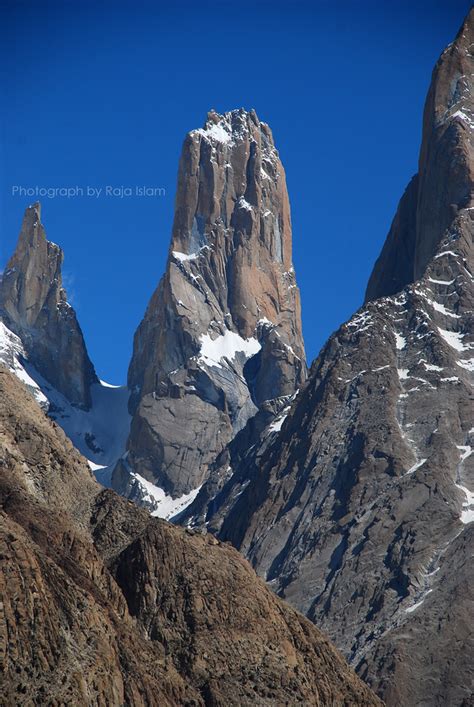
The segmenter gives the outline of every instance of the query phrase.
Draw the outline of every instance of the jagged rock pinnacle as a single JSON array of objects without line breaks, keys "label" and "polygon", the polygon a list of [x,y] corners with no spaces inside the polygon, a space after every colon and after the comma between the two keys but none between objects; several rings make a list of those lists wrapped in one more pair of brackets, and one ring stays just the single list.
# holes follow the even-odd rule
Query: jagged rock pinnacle
[{"label": "jagged rock pinnacle", "polygon": [[61,268],[63,260],[63,252],[59,246],[47,240],[44,228],[41,222],[41,208],[38,202],[26,209],[16,249],[6,266],[0,284],[0,315],[6,326],[21,339],[29,360],[43,377],[71,402],[86,408],[90,407],[90,385],[97,380],[93,367],[88,357],[82,333],[74,311],[69,303],[62,282]]},{"label": "jagged rock pinnacle", "polygon": [[185,139],[180,162],[174,223],[166,272],[150,302],[143,321],[137,330],[129,373],[133,418],[129,447],[128,464],[136,473],[177,495],[190,492],[205,481],[209,467],[235,434],[264,406],[278,408],[304,381],[306,369],[301,327],[299,294],[292,265],[290,212],[284,171],[267,124],[260,122],[255,112],[241,109],[222,114],[210,110],[204,128],[191,131]]},{"label": "jagged rock pinnacle", "polygon": [[474,10],[470,10],[454,42],[448,46],[439,59],[434,69],[424,111],[422,144],[420,151],[418,173],[411,181],[401,201],[390,231],[367,286],[366,301],[393,294],[423,275],[428,265],[456,215],[470,205],[473,196],[474,176],[474,140],[473,136],[474,118],[474,92],[473,59],[471,51],[474,34]]}]

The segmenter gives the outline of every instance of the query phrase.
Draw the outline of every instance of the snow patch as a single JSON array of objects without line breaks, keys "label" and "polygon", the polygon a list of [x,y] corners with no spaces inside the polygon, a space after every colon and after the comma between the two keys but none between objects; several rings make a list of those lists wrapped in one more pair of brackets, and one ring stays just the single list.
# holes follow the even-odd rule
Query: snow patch
[{"label": "snow patch", "polygon": [[202,129],[198,129],[192,132],[195,134],[199,134],[207,139],[214,140],[221,143],[230,143],[232,139],[232,135],[226,130],[225,125],[221,122],[222,123],[214,124],[210,128]]},{"label": "snow patch", "polygon": [[268,433],[276,432],[280,431],[284,422],[287,417],[290,410],[290,406],[287,406],[282,412],[268,428]]},{"label": "snow patch", "polygon": [[444,251],[434,256],[434,259],[437,259],[445,256],[450,255],[454,257],[458,257],[458,254],[452,251]]},{"label": "snow patch", "polygon": [[177,498],[173,498],[169,495],[161,488],[148,481],[137,473],[131,473],[131,475],[136,481],[140,487],[143,495],[143,500],[148,503],[157,505],[156,510],[152,511],[151,515],[169,520],[182,511],[194,501],[202,487],[200,486],[192,491]]},{"label": "snow patch", "polygon": [[474,358],[469,358],[471,359],[459,360],[457,361],[457,365],[469,371],[474,371]]},{"label": "snow patch", "polygon": [[243,353],[246,358],[250,358],[261,350],[261,345],[256,338],[243,339],[239,334],[228,330],[223,334],[214,339],[208,334],[204,334],[200,336],[201,347],[199,357],[199,361],[209,366],[220,367],[222,359],[233,360],[237,353]]},{"label": "snow patch", "polygon": [[177,251],[172,251],[172,256],[177,260],[181,262],[185,262],[187,261],[196,259],[196,258],[198,254],[196,253],[191,254],[187,254]]},{"label": "snow patch", "polygon": [[419,468],[424,465],[427,460],[425,457],[414,464],[404,475],[405,476],[413,474]]},{"label": "snow patch", "polygon": [[457,110],[456,112],[452,114],[451,119],[457,118],[459,119],[463,122],[467,123],[471,128],[474,127],[474,123],[471,119],[467,114],[460,110]]},{"label": "snow patch", "polygon": [[246,199],[242,196],[238,199],[237,204],[237,206],[247,211],[252,212],[253,208],[250,203],[246,201]]},{"label": "snow patch", "polygon": [[[463,524],[469,524],[474,522],[474,492],[473,492],[465,486],[458,482],[457,482],[455,486],[465,494],[465,500],[463,501],[460,519]],[[474,450],[468,445],[457,445],[458,450],[461,452],[460,459],[460,467],[464,463],[466,459],[470,457]]]},{"label": "snow patch", "polygon": [[91,461],[92,460],[87,460],[90,468],[94,473],[100,471],[104,469],[107,469],[107,465],[103,465],[97,464]]},{"label": "snow patch", "polygon": [[[129,392],[126,386],[112,386],[101,382],[90,387],[92,403],[90,410],[83,410],[71,405],[63,395],[51,387],[45,381],[46,393],[51,405],[50,417],[59,424],[75,446],[88,460],[90,465],[94,472],[100,471],[114,465],[124,452],[129,431],[131,417],[128,412],[128,404]],[[98,481],[102,483],[101,478],[96,474]],[[98,468],[92,468],[92,464]]]},{"label": "snow patch", "polygon": [[425,361],[420,361],[428,371],[433,371],[440,372],[444,370],[443,367],[438,366],[433,364],[430,364]]},{"label": "snow patch", "polygon": [[34,370],[26,363],[26,356],[21,339],[5,326],[3,322],[0,322],[0,361],[29,388],[37,402],[44,408],[48,409],[48,400],[37,383],[27,370],[28,367],[34,376]]},{"label": "snow patch", "polygon": [[188,254],[178,251],[172,251],[172,255],[174,259],[180,262],[185,262],[194,260],[200,256],[204,250],[213,250],[210,246],[206,245],[202,245],[197,251]]},{"label": "snow patch", "polygon": [[430,282],[436,284],[448,286],[454,283],[456,281],[453,279],[448,281],[444,280],[440,280],[429,277],[428,280]]},{"label": "snow patch", "polygon": [[472,450],[471,446],[467,445],[468,446],[461,445],[457,445],[458,450],[461,452],[461,456],[460,461],[462,463],[471,455],[473,450]]},{"label": "snow patch", "polygon": [[123,386],[111,384],[105,381],[99,379],[100,385],[107,388],[117,389],[122,387]]},{"label": "snow patch", "polygon": [[406,338],[395,332],[394,333],[396,344],[396,349],[398,350],[402,350],[405,348],[406,344]]},{"label": "snow patch", "polygon": [[460,318],[460,315],[458,315],[448,310],[441,304],[435,301],[429,300],[427,300],[433,307],[435,310],[447,316],[454,318]]},{"label": "snow patch", "polygon": [[260,318],[257,322],[257,326],[261,325],[274,327],[275,325],[274,323],[270,321],[267,317],[262,317],[264,318]]},{"label": "snow patch", "polygon": [[91,408],[87,411],[72,404],[34,369],[27,361],[21,340],[0,321],[0,360],[13,373],[28,386],[39,403],[64,431],[74,445],[87,459],[99,482],[108,484],[113,466],[125,450],[130,424],[128,409],[129,390],[124,386],[117,386],[101,381],[91,386]]},{"label": "snow patch", "polygon": [[354,376],[350,379],[345,379],[344,383],[350,383],[366,373],[368,372],[366,370],[362,370],[359,372]]},{"label": "snow patch", "polygon": [[413,612],[417,609],[423,604],[426,597],[429,594],[433,591],[432,589],[428,589],[421,600],[420,600],[410,607],[406,608],[405,611],[407,613],[411,613]]},{"label": "snow patch", "polygon": [[348,327],[356,327],[361,331],[365,329],[372,324],[372,317],[370,313],[365,310],[360,313],[361,314],[356,314],[347,324]]},{"label": "snow patch", "polygon": [[454,332],[442,329],[438,327],[438,330],[443,339],[447,342],[449,346],[458,351],[465,351],[469,349],[464,345],[462,341],[464,335],[457,332]]},{"label": "snow patch", "polygon": [[466,525],[474,522],[474,492],[472,492],[466,487],[462,485],[457,483],[456,485],[465,495],[465,499],[463,503],[460,518],[461,522]]},{"label": "snow patch", "polygon": [[426,300],[428,304],[432,306],[434,310],[439,312],[446,316],[453,318],[459,319],[461,316],[447,310],[445,306],[435,301],[428,297],[425,293],[421,291],[416,292]]}]

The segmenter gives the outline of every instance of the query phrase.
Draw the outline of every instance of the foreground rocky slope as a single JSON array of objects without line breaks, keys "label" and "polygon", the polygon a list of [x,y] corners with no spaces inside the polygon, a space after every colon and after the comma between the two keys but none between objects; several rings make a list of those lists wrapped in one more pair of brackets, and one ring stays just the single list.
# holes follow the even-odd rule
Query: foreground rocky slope
[{"label": "foreground rocky slope", "polygon": [[66,293],[63,287],[61,269],[64,254],[60,247],[46,239],[41,219],[40,205],[37,203],[26,209],[16,249],[9,261],[0,280],[0,317],[6,327],[20,338],[25,355],[41,376],[45,379],[72,404],[88,409],[91,405],[90,386],[98,381],[92,364],[88,356],[83,337],[74,310],[68,302]]},{"label": "foreground rocky slope", "polygon": [[4,368],[0,368],[0,533],[2,554],[0,644],[2,687],[1,704],[214,705],[272,705],[276,704],[353,705],[381,704],[347,666],[339,654],[309,621],[275,597],[259,580],[238,552],[209,536],[196,535],[153,518],[129,502],[97,486],[86,464],[57,425],[47,418],[21,383]]},{"label": "foreground rocky slope", "polygon": [[239,110],[221,115],[210,111],[204,128],[190,132],[185,140],[180,163],[173,233],[166,272],[150,302],[143,321],[137,330],[129,373],[132,421],[127,458],[114,472],[113,486],[135,498],[141,479],[153,483],[175,498],[193,491],[208,477],[212,465],[234,436],[256,415],[268,421],[274,417],[305,379],[306,369],[300,319],[300,304],[291,257],[291,222],[285,175],[269,127],[252,112]]},{"label": "foreground rocky slope", "polygon": [[268,430],[261,445],[243,454],[230,479],[221,488],[211,489],[204,507],[191,506],[185,522],[202,523],[240,549],[274,590],[324,628],[360,673],[391,705],[471,705],[474,693],[473,568],[474,498],[473,331],[474,203],[472,190],[474,105],[472,96],[474,17],[472,10],[454,43],[442,54],[436,67],[426,105],[419,173],[407,189],[368,287],[367,304],[331,337],[310,370],[309,380],[285,414]]}]

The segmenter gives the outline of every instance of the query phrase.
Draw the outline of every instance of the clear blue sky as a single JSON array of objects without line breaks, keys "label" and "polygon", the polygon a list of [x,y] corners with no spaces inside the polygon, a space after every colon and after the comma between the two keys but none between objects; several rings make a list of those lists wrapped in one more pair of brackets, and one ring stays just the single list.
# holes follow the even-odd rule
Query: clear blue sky
[{"label": "clear blue sky", "polygon": [[308,359],[312,360],[330,333],[361,305],[366,282],[406,183],[416,170],[423,104],[433,65],[444,46],[452,40],[471,4],[460,0],[395,2],[209,2],[179,3],[42,1],[3,0],[0,4],[2,90],[0,200],[0,268],[14,248],[24,208],[35,199],[12,195],[12,187],[91,187],[148,185],[166,189],[166,196],[154,198],[43,198],[43,220],[49,237],[65,249],[65,280],[99,376],[114,383],[125,382],[133,334],[164,268],[171,229],[178,159],[185,132],[201,126],[209,109],[255,108],[260,118],[270,124],[287,173],[293,220],[294,263],[302,294],[304,330]]}]

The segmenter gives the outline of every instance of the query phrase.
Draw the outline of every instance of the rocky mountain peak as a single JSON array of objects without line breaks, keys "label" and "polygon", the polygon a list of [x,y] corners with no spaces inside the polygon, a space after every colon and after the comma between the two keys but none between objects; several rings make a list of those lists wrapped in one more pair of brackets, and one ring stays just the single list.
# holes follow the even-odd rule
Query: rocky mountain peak
[{"label": "rocky mountain peak", "polygon": [[[174,265],[206,257],[214,276],[205,281],[218,301],[217,306],[228,314],[242,335],[251,336],[259,319],[267,317],[273,323],[282,316],[287,299],[293,311],[299,304],[296,291],[290,298],[288,291],[293,282],[290,211],[284,172],[269,127],[259,121],[255,112],[240,109],[221,115],[210,111],[204,128],[190,132],[185,141],[179,171],[175,218],[170,255]],[[301,341],[301,328],[298,321],[293,321],[295,333]],[[275,276],[275,270],[280,276],[279,280]]]},{"label": "rocky mountain peak", "polygon": [[411,180],[401,201],[383,249],[368,283],[366,301],[393,294],[424,275],[426,268],[440,246],[457,214],[471,205],[474,185],[473,164],[473,132],[474,122],[473,73],[474,11],[470,10],[456,38],[441,55],[434,69],[424,109],[422,142],[417,175]]},{"label": "rocky mountain peak", "polygon": [[6,267],[2,280],[2,299],[3,307],[10,317],[20,326],[30,327],[34,326],[42,309],[50,298],[59,303],[66,300],[61,280],[61,270],[63,254],[59,246],[47,240],[41,220],[41,208],[38,202],[26,209],[15,252]]},{"label": "rocky mountain peak", "polygon": [[201,524],[223,540],[232,541],[277,592],[324,628],[360,674],[389,705],[471,704],[473,636],[466,624],[473,600],[472,542],[474,531],[474,420],[473,416],[474,206],[472,199],[474,113],[471,79],[474,73],[472,10],[453,44],[443,53],[436,67],[426,104],[419,172],[407,188],[370,281],[365,305],[332,335],[312,365],[306,384],[258,443],[234,458],[227,482],[208,494],[199,508],[194,504],[187,509],[183,522]]},{"label": "rocky mountain peak", "polygon": [[284,170],[267,124],[260,122],[255,112],[239,110],[221,114],[211,110],[203,128],[191,131],[185,138],[179,168],[174,223],[166,272],[152,298],[135,338],[133,356],[129,371],[133,418],[125,478],[129,478],[130,470],[174,495],[187,494],[205,481],[212,463],[229,442],[263,406],[273,415],[303,382],[307,373],[301,327],[300,300],[292,262],[292,239],[290,210]]},{"label": "rocky mountain peak", "polygon": [[41,375],[73,404],[86,408],[90,406],[90,385],[97,381],[74,310],[68,302],[62,283],[62,272],[63,252],[59,246],[47,240],[44,228],[41,222],[41,208],[38,202],[26,209],[15,252],[8,262],[0,282],[0,315],[4,325],[20,339],[27,359]]},{"label": "rocky mountain peak", "polygon": [[261,126],[271,138],[271,132],[267,124],[260,121],[254,109],[248,111],[244,108],[240,108],[220,114],[212,108],[208,113],[203,128],[190,131],[190,135],[194,137],[196,134],[228,144],[236,141],[251,133],[253,128],[258,128]]}]

